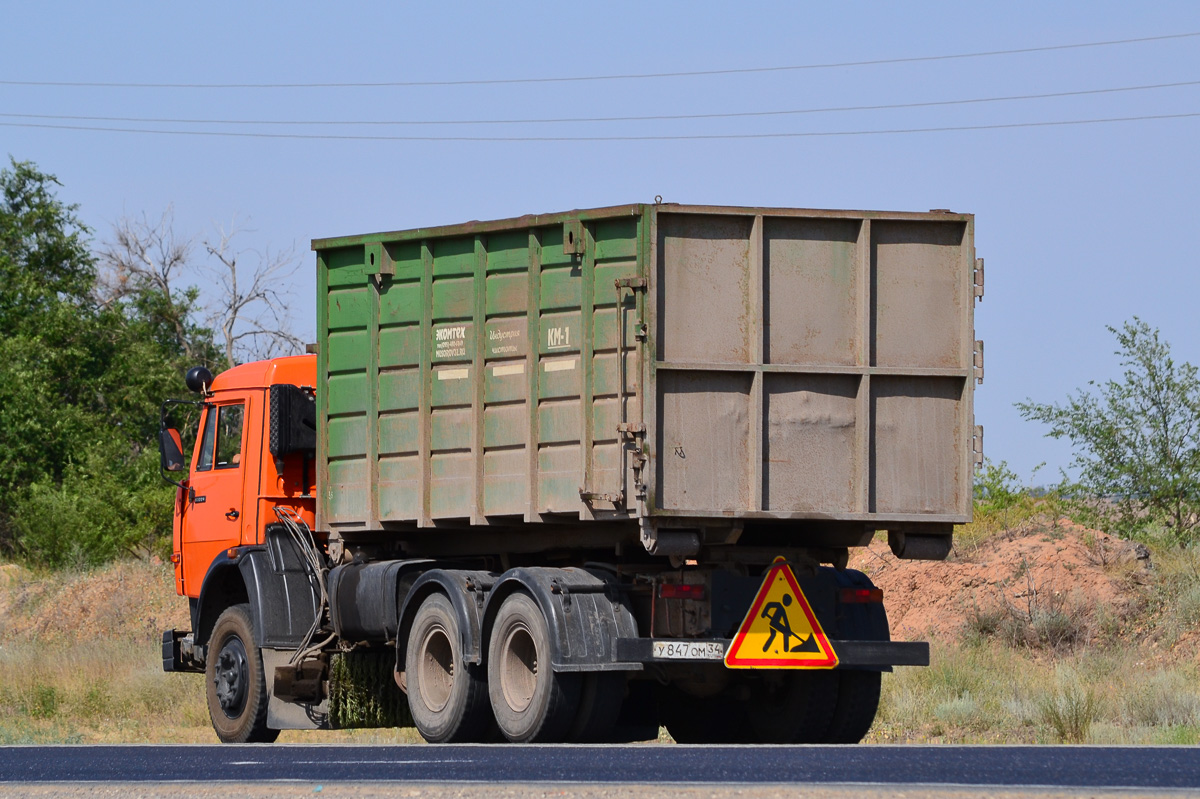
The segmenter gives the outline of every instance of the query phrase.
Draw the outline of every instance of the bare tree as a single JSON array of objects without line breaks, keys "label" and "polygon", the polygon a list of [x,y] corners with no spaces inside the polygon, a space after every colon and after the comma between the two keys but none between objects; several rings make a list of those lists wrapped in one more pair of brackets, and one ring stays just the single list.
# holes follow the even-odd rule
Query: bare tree
[{"label": "bare tree", "polygon": [[[288,304],[292,297],[290,284],[299,262],[293,250],[279,252],[237,248],[233,242],[239,233],[250,232],[234,219],[229,228],[219,225],[200,245],[212,261],[206,264],[195,259],[195,239],[179,237],[175,232],[173,208],[169,206],[155,222],[146,215],[123,217],[113,225],[112,237],[103,244],[98,254],[101,266],[95,297],[103,307],[140,302],[142,312],[156,316],[172,334],[188,360],[204,359],[203,353],[215,345],[229,368],[240,362],[302,352],[304,341],[291,333]],[[202,311],[211,332],[192,324],[196,311]]]},{"label": "bare tree", "polygon": [[[303,340],[289,332],[290,322],[288,304],[291,279],[299,265],[294,250],[273,253],[269,250],[237,249],[232,246],[232,239],[242,230],[235,218],[229,228],[217,226],[216,235],[204,241],[205,250],[220,264],[212,267],[220,288],[220,295],[210,303],[209,322],[220,335],[227,364],[231,366],[241,361],[301,353],[304,348]],[[252,260],[253,267],[248,274],[243,270],[239,273],[239,261]]]},{"label": "bare tree", "polygon": [[195,345],[189,333],[188,318],[196,299],[195,289],[177,290],[181,275],[191,270],[193,240],[178,237],[174,230],[173,206],[168,206],[156,222],[152,222],[144,212],[140,217],[123,217],[114,224],[112,238],[103,244],[98,254],[101,267],[95,289],[96,300],[104,307],[109,307],[137,295],[152,292],[162,299],[160,312],[168,326],[173,330],[178,346],[190,358],[195,357]]}]

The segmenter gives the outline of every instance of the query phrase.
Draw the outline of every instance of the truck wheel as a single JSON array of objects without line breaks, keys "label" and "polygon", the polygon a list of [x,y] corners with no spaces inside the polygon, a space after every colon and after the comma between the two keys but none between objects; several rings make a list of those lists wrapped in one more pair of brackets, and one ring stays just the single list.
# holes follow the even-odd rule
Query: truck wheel
[{"label": "truck wheel", "polygon": [[663,725],[678,744],[730,744],[752,742],[751,733],[748,727],[745,704],[735,696],[736,692],[732,687],[713,696],[699,697],[671,686],[660,688],[659,697],[659,715]]},{"label": "truck wheel", "polygon": [[408,636],[405,662],[409,708],[416,728],[429,743],[480,742],[487,733],[490,722],[486,684],[479,669],[464,662],[461,647],[461,636],[456,615],[448,597],[435,592],[423,601],[417,612]]},{"label": "truck wheel", "polygon": [[848,744],[860,742],[870,729],[878,710],[881,690],[881,672],[873,671],[845,670],[839,672],[838,700],[826,740],[827,743]]},{"label": "truck wheel", "polygon": [[562,741],[570,730],[578,706],[581,676],[577,673],[555,673],[551,666],[549,633],[543,614],[533,599],[525,593],[515,593],[504,600],[494,620],[488,651],[488,688],[493,712],[499,729],[509,741],[517,743]]},{"label": "truck wheel", "polygon": [[[838,699],[826,740],[831,743],[858,743],[868,732],[877,713],[881,688],[881,671],[838,670],[839,684]],[[884,605],[880,603],[852,604],[844,608],[845,617],[842,622],[841,637],[860,640],[890,641],[889,625]],[[872,588],[876,587],[867,576],[852,569],[839,573],[839,579],[843,584],[855,587]]]},{"label": "truck wheel", "polygon": [[218,617],[209,642],[206,663],[207,702],[213,727],[220,740],[225,743],[272,742],[278,737],[279,731],[267,727],[268,695],[260,647],[255,639],[249,606],[245,603],[229,607]]},{"label": "truck wheel", "polygon": [[583,672],[581,679],[581,690],[576,717],[565,739],[570,742],[595,743],[606,742],[620,715],[625,697],[627,679],[625,672]]},{"label": "truck wheel", "polygon": [[747,709],[755,738],[760,744],[825,743],[838,701],[839,675],[831,670],[782,671],[768,673],[752,687]]}]

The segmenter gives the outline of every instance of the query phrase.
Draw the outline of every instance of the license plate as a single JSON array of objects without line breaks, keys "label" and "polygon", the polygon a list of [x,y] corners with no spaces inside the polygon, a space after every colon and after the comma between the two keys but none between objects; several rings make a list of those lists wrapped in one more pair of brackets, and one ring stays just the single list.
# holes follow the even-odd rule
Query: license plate
[{"label": "license plate", "polygon": [[708,660],[723,660],[725,653],[724,643],[712,641],[693,642],[685,641],[671,641],[655,640],[653,644],[652,654],[655,659]]}]

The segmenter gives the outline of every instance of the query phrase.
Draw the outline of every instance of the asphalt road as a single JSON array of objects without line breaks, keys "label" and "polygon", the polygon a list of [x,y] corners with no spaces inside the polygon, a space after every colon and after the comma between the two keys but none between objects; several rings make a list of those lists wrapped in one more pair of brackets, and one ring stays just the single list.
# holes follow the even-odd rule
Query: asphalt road
[{"label": "asphalt road", "polygon": [[701,784],[778,784],[890,786],[972,786],[1200,790],[1200,747],[933,746],[509,746],[362,746],[326,745],[126,746],[0,746],[0,783],[120,782],[125,783],[194,781],[204,783],[278,781],[329,784],[343,782],[397,781],[419,783],[529,784],[533,783],[694,785]]}]

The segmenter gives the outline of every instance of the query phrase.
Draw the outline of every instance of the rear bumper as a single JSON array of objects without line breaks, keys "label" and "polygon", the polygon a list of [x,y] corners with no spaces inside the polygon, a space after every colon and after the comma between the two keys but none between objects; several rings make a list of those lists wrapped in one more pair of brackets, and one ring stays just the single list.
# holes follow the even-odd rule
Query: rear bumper
[{"label": "rear bumper", "polygon": [[[672,639],[621,638],[616,641],[616,657],[620,661],[648,663],[697,662],[721,662],[728,649],[731,639],[710,639],[704,640]],[[930,661],[928,642],[908,642],[841,640],[830,640],[830,644],[838,656],[838,669],[889,669],[894,666],[928,666]]]}]

